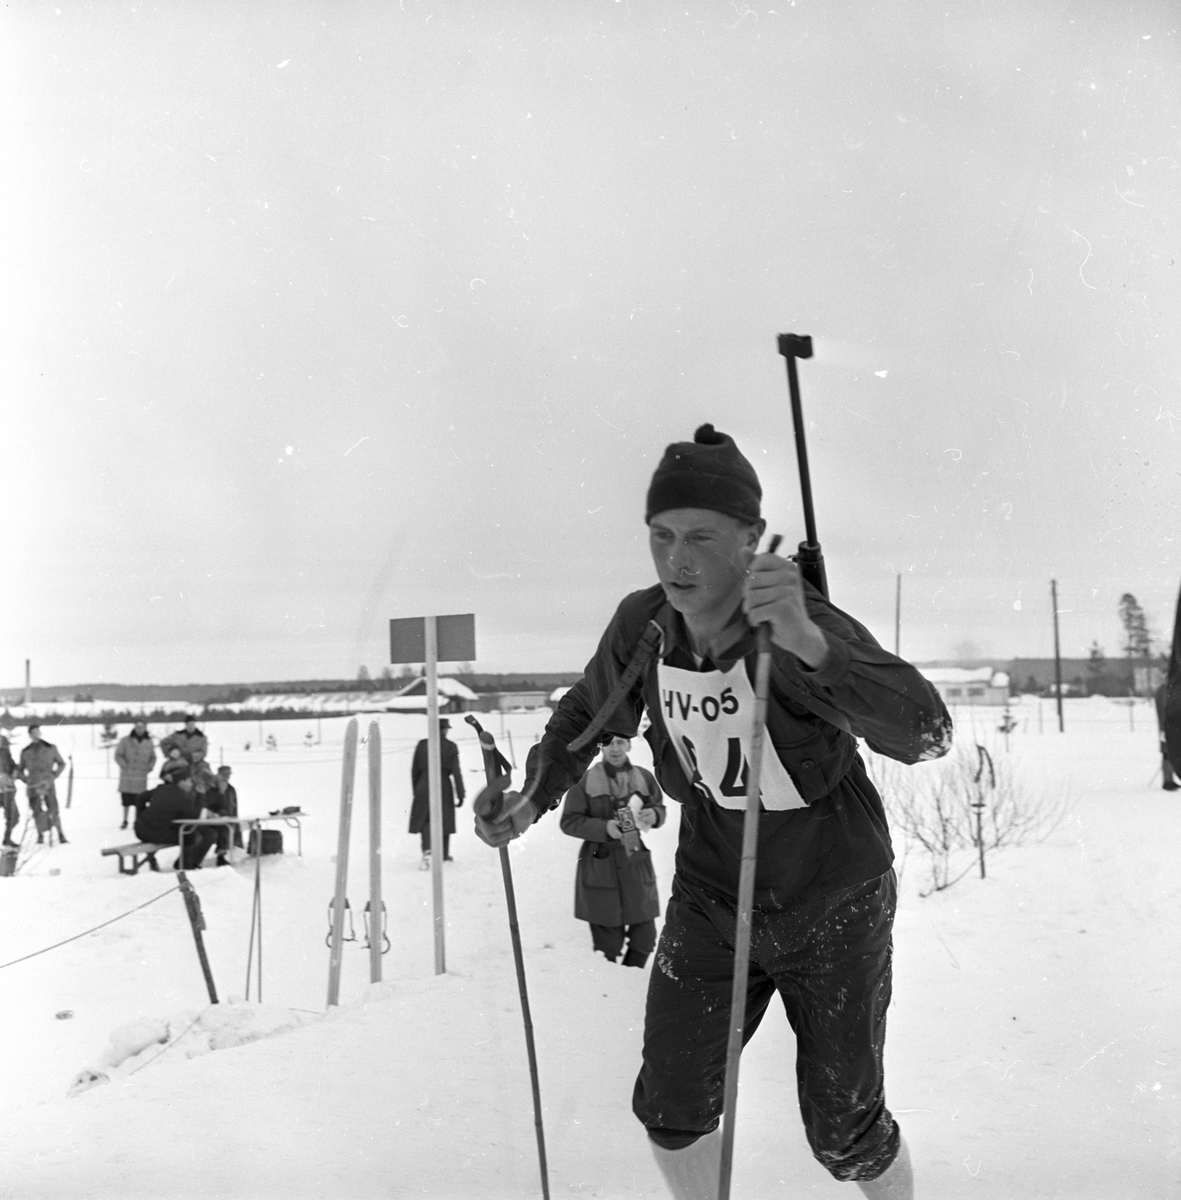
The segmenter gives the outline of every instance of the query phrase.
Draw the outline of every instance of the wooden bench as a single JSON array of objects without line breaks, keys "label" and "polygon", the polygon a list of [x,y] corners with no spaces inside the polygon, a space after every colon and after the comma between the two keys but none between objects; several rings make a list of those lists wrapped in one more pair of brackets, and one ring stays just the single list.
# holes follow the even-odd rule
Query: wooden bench
[{"label": "wooden bench", "polygon": [[[152,871],[160,871],[155,855],[162,850],[177,848],[173,846],[148,842],[136,842],[117,846],[108,847],[101,850],[101,856],[118,855],[119,861],[118,868],[120,873],[131,875],[137,874],[139,869],[146,863]],[[130,868],[125,864],[130,859]]]}]

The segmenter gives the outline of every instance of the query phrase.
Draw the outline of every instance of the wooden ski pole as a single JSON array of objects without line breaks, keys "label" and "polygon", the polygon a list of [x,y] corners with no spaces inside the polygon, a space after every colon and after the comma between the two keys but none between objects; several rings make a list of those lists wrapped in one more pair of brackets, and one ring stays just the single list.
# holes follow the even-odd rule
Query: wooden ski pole
[{"label": "wooden ski pole", "polygon": [[211,1004],[215,1004],[219,1002],[201,932],[206,928],[200,905],[199,898],[183,870],[177,872],[178,879],[194,938],[200,964],[207,988]]},{"label": "wooden ski pole", "polygon": [[[341,801],[336,870],[336,883],[333,903],[329,977],[327,1002],[329,1006],[338,1004],[344,927],[351,817],[358,733],[357,718],[351,718],[346,729],[342,767]],[[257,848],[261,852],[261,844]]]},{"label": "wooden ski pole", "polygon": [[[507,846],[500,846],[499,850],[520,999],[521,1003],[530,1073],[543,1200],[549,1200],[548,1175],[536,1055],[528,996],[510,860]],[[477,732],[484,762],[487,784],[502,787],[508,783],[509,765],[497,749],[493,736],[482,728],[478,720],[469,713],[465,719]]]},{"label": "wooden ski pole", "polygon": [[[753,899],[757,860],[761,770],[764,747],[771,661],[771,628],[764,622],[757,629],[757,658],[755,688],[755,707],[750,747],[738,896],[734,969],[723,1103],[723,1125],[717,1200],[729,1200],[732,1169],[739,1065],[743,1042],[750,954]],[[770,544],[769,553],[777,551],[781,538],[775,534]]]}]

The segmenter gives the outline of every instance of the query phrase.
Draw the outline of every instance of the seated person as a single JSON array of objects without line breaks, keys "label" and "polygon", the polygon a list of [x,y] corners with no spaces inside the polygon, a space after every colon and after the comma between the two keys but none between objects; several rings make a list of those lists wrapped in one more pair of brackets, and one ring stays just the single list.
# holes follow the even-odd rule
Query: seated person
[{"label": "seated person", "polygon": [[[213,787],[208,790],[203,798],[205,804],[210,811],[219,816],[238,817],[238,800],[236,790],[230,782],[231,767],[223,765],[218,768]],[[215,832],[218,852],[218,865],[223,865],[224,857],[230,847],[230,827],[217,827]],[[241,827],[234,826],[233,831],[233,844],[242,848]]]},{"label": "seated person", "polygon": [[[176,824],[176,820],[197,819],[207,813],[193,791],[192,780],[186,768],[185,773],[174,772],[171,781],[160,784],[150,793],[134,824],[135,835],[142,841],[167,845],[180,845],[180,826]],[[214,829],[207,827],[196,827],[186,831],[183,860],[178,858],[175,868],[183,870],[199,869],[204,858],[215,838]]]},{"label": "seated person", "polygon": [[215,783],[215,778],[209,763],[205,759],[205,752],[199,749],[194,751],[190,766],[190,771],[193,782],[195,794],[207,804],[206,794],[214,789]]},{"label": "seated person", "polygon": [[161,766],[160,771],[161,783],[168,783],[174,781],[179,774],[189,774],[189,762],[178,747],[173,746],[166,751],[167,756]]}]

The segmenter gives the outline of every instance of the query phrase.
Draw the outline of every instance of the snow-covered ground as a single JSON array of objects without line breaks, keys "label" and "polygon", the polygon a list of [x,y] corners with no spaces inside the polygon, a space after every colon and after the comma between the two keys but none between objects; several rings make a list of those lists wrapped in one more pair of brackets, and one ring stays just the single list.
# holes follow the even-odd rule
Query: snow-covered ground
[{"label": "snow-covered ground", "polygon": [[[5,1089],[0,1109],[1,1196],[34,1198],[523,1197],[540,1195],[528,1075],[498,856],[475,839],[465,805],[446,874],[446,974],[434,975],[429,873],[418,871],[417,840],[407,836],[409,755],[426,728],[423,716],[382,716],[386,892],[392,944],[381,984],[370,985],[359,917],[368,894],[366,747],[360,752],[349,889],[359,940],[346,946],[340,1006],[325,1016],[327,906],[332,893],[344,718],[266,723],[279,748],[266,752],[252,723],[210,724],[211,760],[232,763],[244,815],[298,803],[305,811],[302,858],[285,829],[286,854],[262,862],[262,998],[243,1003],[254,878],[252,864],[195,872],[214,978],[225,1004],[210,1010],[180,894],[175,891],[89,935],[0,970]],[[1066,734],[1059,734],[1051,702],[1019,705],[1010,752],[1030,789],[1070,788],[1072,812],[1047,840],[998,853],[948,891],[920,899],[926,879],[913,852],[903,869],[888,1050],[888,1099],[912,1146],[919,1200],[1180,1198],[1181,794],[1160,791],[1152,710],[1099,700],[1066,701]],[[663,1196],[629,1100],[639,1052],[646,973],[610,965],[591,953],[588,930],[571,916],[576,843],[547,818],[511,849],[540,1067],[552,1196]],[[86,725],[46,730],[77,768],[72,806],[62,814],[70,843],[32,858],[15,878],[0,878],[0,963],[7,963],[146,903],[175,885],[171,872],[122,877],[98,849],[123,841],[114,769]],[[852,1196],[809,1157],[794,1096],[793,1039],[783,1017],[769,1014],[743,1059],[734,1197]],[[520,763],[546,716],[522,712],[486,722]],[[676,815],[649,838],[664,896],[668,895]],[[469,727],[452,721],[471,793],[483,776]],[[995,729],[998,712],[959,710],[960,738]],[[105,1073],[109,1081],[66,1097],[83,1070]]]}]

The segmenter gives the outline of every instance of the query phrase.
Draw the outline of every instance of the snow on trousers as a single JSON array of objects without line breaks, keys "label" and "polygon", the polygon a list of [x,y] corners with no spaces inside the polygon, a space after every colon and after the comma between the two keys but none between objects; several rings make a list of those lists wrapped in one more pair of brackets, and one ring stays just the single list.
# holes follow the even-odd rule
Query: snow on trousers
[{"label": "snow on trousers", "polygon": [[[898,1155],[900,1130],[885,1105],[883,1063],[886,1012],[891,994],[892,923],[896,904],[896,880],[892,870],[884,876],[780,912],[754,911],[744,1044],[752,1037],[777,990],[797,1040],[797,1081],[801,1115],[814,1156],[837,1180],[876,1180]],[[649,983],[642,1064],[633,1094],[633,1110],[656,1144],[675,1151],[716,1128],[722,1114],[736,923],[734,905],[677,879],[674,886]]]}]

